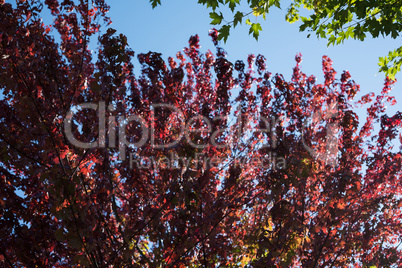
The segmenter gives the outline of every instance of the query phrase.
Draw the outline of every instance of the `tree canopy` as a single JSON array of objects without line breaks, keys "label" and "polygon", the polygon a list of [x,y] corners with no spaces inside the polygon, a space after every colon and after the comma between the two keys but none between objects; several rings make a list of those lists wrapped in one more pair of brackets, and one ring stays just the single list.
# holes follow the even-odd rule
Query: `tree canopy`
[{"label": "tree canopy", "polygon": [[[264,56],[250,54],[245,61],[230,62],[219,44],[217,29],[210,33],[216,52],[200,50],[198,35],[192,36],[183,51],[165,60],[156,51],[136,55],[142,72],[134,76],[134,54],[123,34],[109,27],[98,37],[98,54],[92,54],[88,47],[92,36],[97,32],[108,8],[104,1],[35,1],[0,2],[0,265],[8,267],[330,267],[392,267],[401,263],[401,193],[402,151],[392,146],[399,139],[397,131],[402,125],[402,113],[386,114],[386,104],[396,104],[391,92],[393,81],[386,79],[380,95],[366,94],[360,99],[354,99],[359,88],[347,70],[338,75],[327,56],[322,59],[322,83],[301,71],[302,56],[297,54],[290,81],[267,69]],[[43,8],[49,8],[54,19],[52,25],[44,25],[40,15]],[[361,121],[355,111],[363,106],[367,109],[367,117]]]},{"label": "tree canopy", "polygon": [[[313,0],[296,0],[290,1],[289,6],[285,7],[281,5],[285,1],[275,0],[249,0],[245,1],[235,0],[198,0],[198,3],[204,5],[211,10],[210,16],[212,25],[219,25],[219,39],[223,39],[226,42],[230,34],[230,30],[243,23],[249,26],[249,33],[257,40],[263,28],[261,22],[252,22],[248,16],[253,15],[265,19],[269,12],[273,8],[287,8],[286,21],[291,23],[300,22],[300,31],[306,31],[310,32],[307,36],[313,33],[319,38],[323,38],[328,40],[328,45],[336,45],[341,43],[350,38],[363,41],[368,35],[374,38],[383,37],[389,37],[395,39],[399,37],[402,30],[402,4],[397,0],[331,0],[327,1]],[[394,79],[396,73],[400,71],[402,63],[402,46],[390,52],[385,57],[380,57],[379,62],[380,70],[392,79]],[[161,3],[161,0],[149,0],[154,8]],[[233,14],[228,17],[223,15],[221,11],[227,9]]]}]

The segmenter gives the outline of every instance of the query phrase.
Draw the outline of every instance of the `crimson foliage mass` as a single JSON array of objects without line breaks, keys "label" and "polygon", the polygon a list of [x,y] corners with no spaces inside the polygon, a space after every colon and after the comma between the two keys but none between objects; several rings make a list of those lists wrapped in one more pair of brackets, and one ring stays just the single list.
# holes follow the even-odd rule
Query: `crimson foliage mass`
[{"label": "crimson foliage mass", "polygon": [[[401,150],[392,146],[397,140],[402,114],[386,115],[385,105],[395,100],[389,95],[393,82],[387,79],[379,96],[370,93],[357,100],[353,99],[359,87],[345,71],[337,79],[330,58],[323,56],[323,84],[301,72],[301,55],[296,55],[296,65],[290,80],[268,71],[265,57],[250,55],[246,61],[230,62],[217,41],[217,31],[210,32],[217,51],[200,53],[199,36],[192,36],[187,47],[165,62],[160,54],[152,52],[137,55],[142,73],[135,77],[133,70],[133,52],[128,46],[125,36],[109,28],[99,39],[98,57],[94,57],[88,48],[90,38],[99,30],[101,20],[110,21],[105,15],[109,7],[101,0],[83,2],[47,0],[44,5],[33,0],[18,2],[13,6],[0,0],[0,76],[2,96],[0,102],[0,265],[7,267],[343,267],[350,265],[388,267],[402,263],[400,245],[401,233]],[[128,160],[118,161],[119,150],[108,141],[104,148],[80,149],[70,143],[64,131],[63,122],[71,108],[84,102],[100,103],[116,108],[106,111],[108,118],[135,114],[141,116],[149,127],[154,122],[157,144],[177,138],[179,121],[170,111],[153,112],[151,105],[157,103],[169,103],[181,109],[185,121],[201,115],[210,120],[216,140],[228,146],[214,146],[210,141],[210,132],[189,136],[194,143],[206,144],[205,148],[196,148],[183,139],[172,148],[154,149],[149,143],[139,148],[127,149],[138,156],[158,159],[170,154],[189,159],[201,154],[208,159],[216,158],[226,160],[219,165],[209,165],[196,168],[130,167]],[[73,134],[82,141],[98,140],[98,114],[94,111],[76,113]],[[337,166],[326,165],[320,159],[309,154],[303,142],[320,154],[325,155],[328,127],[337,123]],[[339,111],[334,118],[313,123],[306,129],[303,122],[335,101]],[[270,134],[250,130],[265,125],[261,118],[282,118]],[[43,8],[49,8],[54,19],[53,26],[43,25],[40,15]],[[271,158],[284,159],[285,166],[260,166],[258,160]],[[137,126],[129,125],[124,131],[134,137],[142,135]],[[356,110],[365,104],[368,118],[359,121]],[[194,119],[190,127],[199,128],[202,123]],[[61,37],[58,43],[55,39],[56,33]]]}]

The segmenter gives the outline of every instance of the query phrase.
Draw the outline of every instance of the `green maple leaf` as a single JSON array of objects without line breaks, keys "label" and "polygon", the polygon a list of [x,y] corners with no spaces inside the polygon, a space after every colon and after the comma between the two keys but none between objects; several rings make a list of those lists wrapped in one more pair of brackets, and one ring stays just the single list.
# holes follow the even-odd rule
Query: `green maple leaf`
[{"label": "green maple leaf", "polygon": [[212,12],[209,14],[211,19],[212,19],[211,24],[214,25],[221,24],[221,23],[223,19],[223,17],[222,13],[218,14],[216,12]]},{"label": "green maple leaf", "polygon": [[152,6],[153,9],[157,7],[159,5],[161,5],[161,0],[150,0],[150,2]]},{"label": "green maple leaf", "polygon": [[231,26],[229,25],[224,25],[224,27],[223,25],[219,31],[219,33],[218,40],[222,40],[223,39],[225,43],[227,40],[229,35],[230,29]]},{"label": "green maple leaf", "polygon": [[238,11],[234,16],[234,19],[233,24],[235,28],[237,24],[242,22],[242,19],[244,15],[243,14],[243,13]]},{"label": "green maple leaf", "polygon": [[226,0],[226,3],[229,3],[229,8],[230,8],[233,13],[234,11],[234,10],[236,6],[236,5],[240,4],[240,0]]},{"label": "green maple leaf", "polygon": [[260,24],[261,23],[252,23],[250,27],[249,34],[253,34],[253,36],[257,41],[259,36],[259,31],[263,30],[262,29],[262,28]]}]

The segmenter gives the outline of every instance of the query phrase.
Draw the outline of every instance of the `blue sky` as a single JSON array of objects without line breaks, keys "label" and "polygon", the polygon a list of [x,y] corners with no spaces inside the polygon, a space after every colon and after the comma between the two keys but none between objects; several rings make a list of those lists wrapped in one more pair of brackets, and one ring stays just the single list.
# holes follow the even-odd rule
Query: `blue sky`
[{"label": "blue sky", "polygon": [[[314,74],[318,80],[322,82],[321,60],[323,55],[327,55],[333,60],[335,69],[340,76],[343,70],[349,70],[354,80],[361,85],[361,93],[377,92],[381,90],[384,79],[384,74],[378,72],[378,57],[387,55],[387,52],[400,46],[400,39],[382,38],[373,39],[368,38],[363,42],[348,39],[344,44],[328,47],[325,39],[318,40],[313,33],[309,39],[306,32],[299,32],[299,23],[290,24],[285,21],[285,17],[287,5],[283,4],[282,10],[273,8],[265,22],[261,17],[257,20],[263,27],[258,43],[252,36],[248,35],[248,27],[244,24],[231,31],[231,34],[226,44],[220,44],[228,53],[228,58],[233,62],[238,59],[246,60],[248,54],[263,54],[267,59],[268,70],[273,73],[282,73],[288,80],[291,76],[292,69],[295,65],[294,56],[300,51],[303,56],[302,70],[308,75]],[[162,53],[164,59],[173,56],[185,46],[191,35],[198,34],[201,40],[201,51],[205,52],[209,49],[214,52],[214,48],[208,33],[211,28],[209,14],[210,10],[193,0],[162,1],[162,5],[153,9],[147,0],[117,2],[109,2],[111,6],[110,16],[113,22],[111,26],[126,35],[130,46],[138,54],[153,51]],[[402,96],[398,82],[393,91],[399,103],[402,103]],[[257,17],[249,16],[250,21],[255,21]],[[398,74],[396,78],[402,81],[402,75]],[[136,71],[139,72],[139,65],[135,63]],[[248,11],[246,6],[243,11]],[[394,105],[392,110],[396,110]]]}]

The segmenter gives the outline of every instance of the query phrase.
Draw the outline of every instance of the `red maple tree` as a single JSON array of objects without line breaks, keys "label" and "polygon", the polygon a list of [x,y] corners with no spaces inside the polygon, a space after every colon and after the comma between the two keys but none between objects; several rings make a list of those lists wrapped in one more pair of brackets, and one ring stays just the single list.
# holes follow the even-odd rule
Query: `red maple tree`
[{"label": "red maple tree", "polygon": [[[109,7],[102,1],[44,1],[54,18],[53,26],[43,25],[40,15],[44,5],[39,1],[18,1],[14,6],[0,0],[0,76],[2,96],[0,102],[0,264],[6,267],[291,267],[393,267],[401,264],[401,151],[393,147],[401,126],[402,114],[386,115],[385,105],[396,101],[389,94],[393,82],[387,79],[380,95],[368,94],[355,101],[359,87],[345,71],[338,80],[329,57],[323,57],[324,83],[318,84],[314,76],[307,76],[300,70],[301,56],[297,55],[291,81],[267,70],[264,56],[249,55],[246,65],[243,61],[230,62],[217,42],[217,33],[214,29],[210,34],[217,49],[217,54],[200,52],[198,36],[191,36],[188,47],[166,62],[159,53],[138,54],[142,74],[136,77],[133,71],[134,52],[129,48],[125,36],[109,28],[100,38],[97,58],[87,49],[91,38],[99,29],[101,20],[110,21],[105,15]],[[356,107],[368,106],[366,119],[359,125]]]}]

